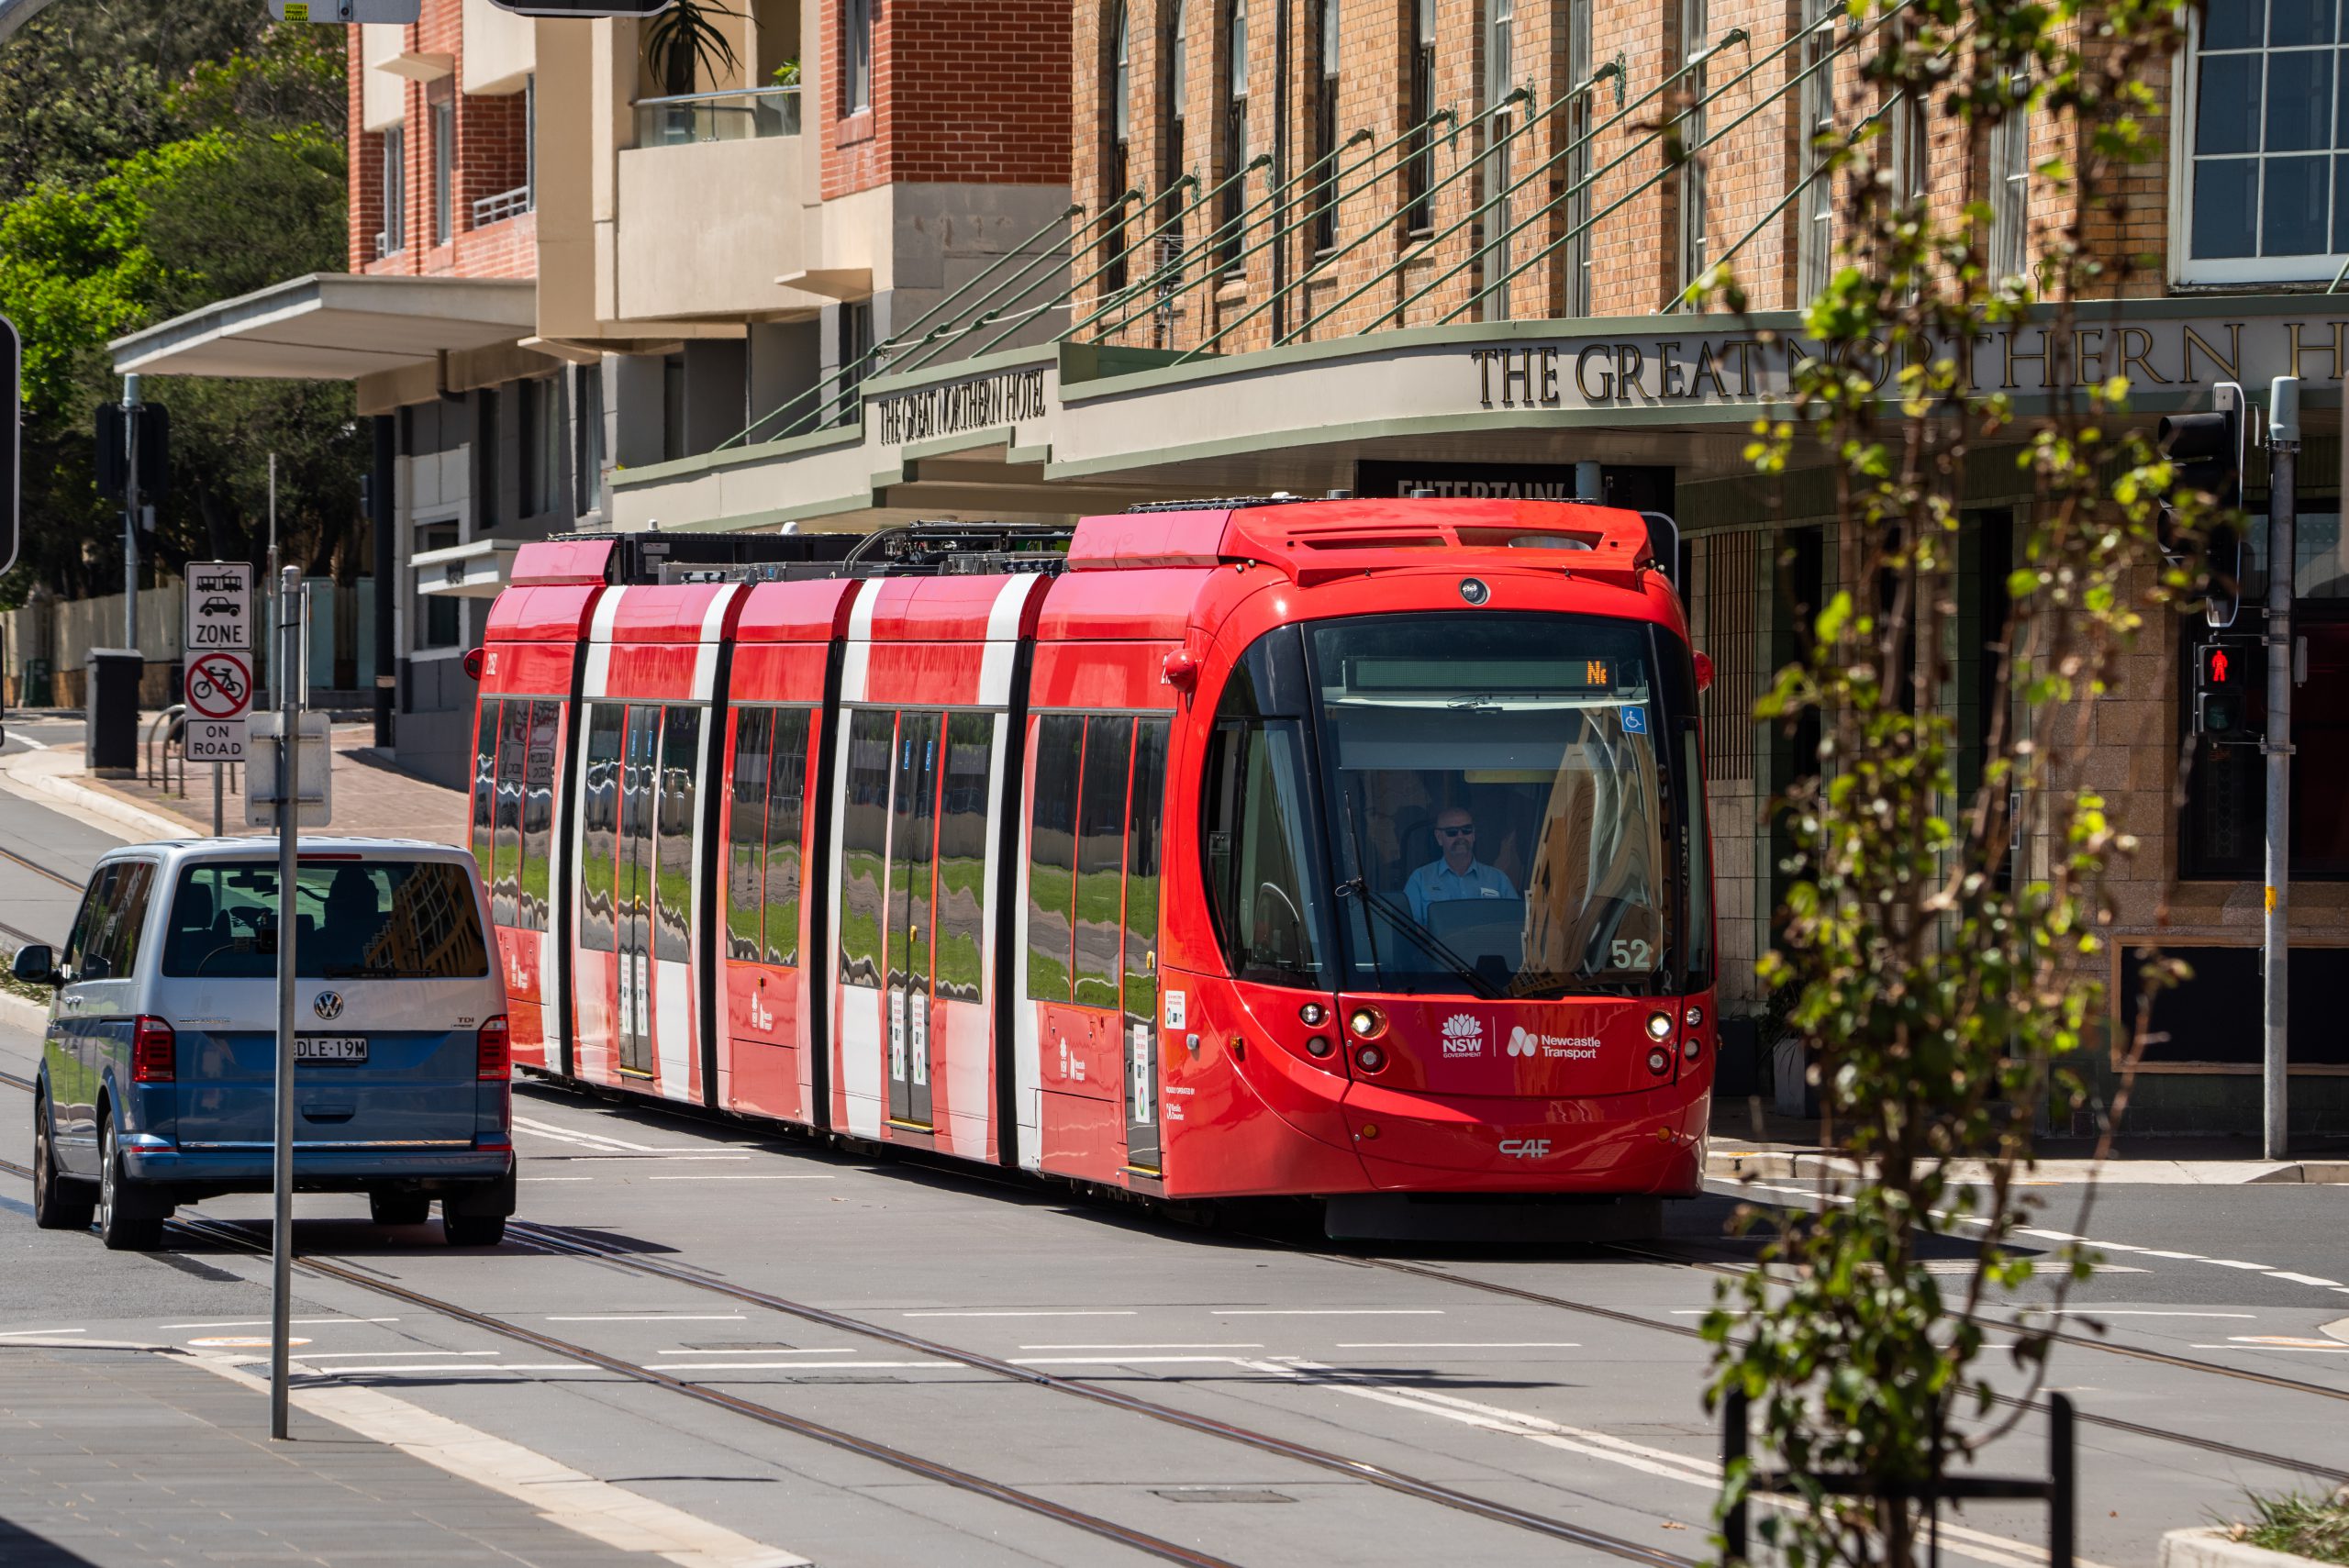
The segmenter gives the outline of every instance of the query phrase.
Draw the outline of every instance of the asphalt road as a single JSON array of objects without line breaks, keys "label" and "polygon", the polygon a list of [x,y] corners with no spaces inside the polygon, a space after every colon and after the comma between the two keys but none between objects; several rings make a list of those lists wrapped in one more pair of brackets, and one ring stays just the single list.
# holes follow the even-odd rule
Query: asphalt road
[{"label": "asphalt road", "polygon": [[[1688,1334],[1742,1245],[1721,1239],[1730,1194],[1676,1207],[1674,1240],[1652,1256],[1614,1251],[1347,1252],[1188,1226],[1038,1185],[845,1155],[767,1131],[531,1087],[518,1093],[524,1226],[495,1252],[455,1252],[430,1229],[376,1231],[358,1198],[300,1198],[299,1248],[355,1273],[297,1279],[298,1350],[313,1377],[374,1386],[823,1564],[1118,1562],[1142,1557],[1063,1523],[495,1333],[504,1323],[916,1454],[1238,1564],[1614,1562],[1609,1553],[1172,1421],[1038,1386],[953,1359],[970,1352],[1356,1461],[1531,1516],[1683,1557],[1703,1556],[1720,1438],[1700,1400],[1707,1349]],[[2136,1424],[2080,1428],[2082,1555],[2107,1565],[2152,1562],[2159,1534],[2233,1507],[2244,1488],[2314,1487],[2318,1478],[2181,1440],[2202,1439],[2324,1469],[2349,1471],[2349,1286],[2337,1285],[2349,1191],[2288,1187],[2107,1188],[2079,1222],[2079,1187],[2048,1187],[2044,1227],[2128,1246],[2064,1304],[2076,1331],[2186,1365],[2083,1345],[2057,1347],[2052,1378],[2089,1416]],[[92,1237],[36,1231],[22,1179],[0,1172],[0,1335],[39,1330],[173,1343],[248,1332],[266,1315],[265,1259],[181,1233],[171,1254],[108,1255]],[[2044,1528],[2032,1507],[1969,1509],[1949,1561],[2025,1564]],[[2027,1414],[1985,1463],[2010,1473],[2044,1470],[2044,1426]],[[28,1095],[0,1088],[0,1156],[29,1159]],[[265,1199],[239,1197],[182,1212],[264,1237]],[[23,1029],[0,1028],[0,1070],[28,1074],[37,1044]],[[759,1292],[837,1317],[818,1323],[727,1291]],[[674,1272],[666,1278],[565,1250],[582,1244]],[[382,1293],[381,1284],[471,1310],[479,1322]]]},{"label": "asphalt road", "polygon": [[[0,946],[12,950],[28,940],[61,944],[79,901],[82,883],[97,858],[122,839],[6,788],[0,780]],[[80,746],[83,735],[81,721],[33,718],[13,714],[6,720],[6,738],[0,755],[13,755],[48,746]]]}]

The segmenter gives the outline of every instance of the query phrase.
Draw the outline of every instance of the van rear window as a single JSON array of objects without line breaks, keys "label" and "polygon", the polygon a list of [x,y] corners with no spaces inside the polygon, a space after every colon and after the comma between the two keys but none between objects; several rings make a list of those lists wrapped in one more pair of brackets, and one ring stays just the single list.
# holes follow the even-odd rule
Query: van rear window
[{"label": "van rear window", "polygon": [[[368,861],[300,864],[295,876],[295,973],[309,978],[407,979],[472,978],[487,973],[487,952],[466,867],[445,862]],[[173,977],[271,978],[277,973],[278,875],[274,862],[211,862],[192,864],[182,871],[173,902],[162,973]]]}]

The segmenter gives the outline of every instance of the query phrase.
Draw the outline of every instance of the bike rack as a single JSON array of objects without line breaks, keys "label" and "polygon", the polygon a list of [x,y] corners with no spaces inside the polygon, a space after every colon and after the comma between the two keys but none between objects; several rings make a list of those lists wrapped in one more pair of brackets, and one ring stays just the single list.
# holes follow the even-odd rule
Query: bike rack
[{"label": "bike rack", "polygon": [[[146,782],[166,795],[170,795],[170,767],[173,744],[180,744],[180,798],[186,799],[185,758],[184,745],[185,704],[178,704],[163,709],[150,721],[143,744],[146,766]],[[159,729],[162,745],[160,770],[156,751]]]}]

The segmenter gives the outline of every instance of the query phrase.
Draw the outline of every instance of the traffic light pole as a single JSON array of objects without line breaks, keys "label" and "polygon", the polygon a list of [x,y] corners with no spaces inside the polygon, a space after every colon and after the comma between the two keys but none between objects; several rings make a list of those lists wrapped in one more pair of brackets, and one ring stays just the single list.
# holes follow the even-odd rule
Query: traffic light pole
[{"label": "traffic light pole", "polygon": [[2263,749],[2266,763],[2266,825],[2263,954],[2264,999],[2263,1097],[2263,1154],[2273,1162],[2287,1158],[2290,793],[2293,606],[2296,570],[2296,467],[2299,443],[2298,379],[2279,376],[2272,384],[2269,419],[2270,510],[2267,546],[2267,722]]},{"label": "traffic light pole", "polygon": [[138,649],[139,517],[139,506],[138,440],[139,435],[139,376],[125,375],[122,406],[128,416],[125,421],[127,450],[127,486],[124,507],[126,591],[124,648]]}]

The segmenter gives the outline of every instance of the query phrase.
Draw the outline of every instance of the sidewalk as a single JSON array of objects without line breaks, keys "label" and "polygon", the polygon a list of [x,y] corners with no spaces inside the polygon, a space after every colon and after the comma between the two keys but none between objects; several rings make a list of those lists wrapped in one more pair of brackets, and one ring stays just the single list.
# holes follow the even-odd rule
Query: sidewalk
[{"label": "sidewalk", "polygon": [[174,1355],[132,1349],[57,1348],[0,1342],[0,1561],[15,1568],[285,1562],[376,1567],[385,1563],[543,1565],[547,1568],[640,1568],[659,1558],[618,1549],[551,1521],[531,1506],[295,1408],[290,1444],[269,1441],[267,1398]]},{"label": "sidewalk", "polygon": [[[2095,1161],[2093,1140],[2069,1137],[2043,1141],[2032,1180],[2057,1183],[2097,1182],[2118,1184],[2349,1184],[2349,1152],[2338,1146],[2315,1157],[2278,1162],[2255,1159],[2256,1145],[2247,1138],[2138,1138],[2121,1142],[2110,1161]],[[1717,1098],[1713,1104],[1706,1174],[1715,1180],[1814,1180],[1850,1176],[1854,1165],[1820,1144],[1818,1122],[1782,1116],[1755,1100]],[[1958,1162],[1959,1180],[1979,1180],[1979,1167],[1970,1161]]]},{"label": "sidewalk", "polygon": [[[333,728],[332,822],[327,832],[424,840],[463,847],[467,842],[466,798],[463,792],[437,785],[397,769],[373,743],[372,726],[359,723]],[[83,772],[83,751],[77,745],[8,756],[0,764],[13,780],[37,792],[103,817],[137,838],[212,833],[212,768],[202,764],[187,770],[185,800],[175,793],[167,795],[144,780],[96,779]],[[249,834],[241,789],[227,792],[223,812],[225,830],[231,835]]]}]

